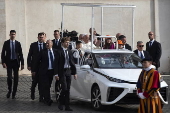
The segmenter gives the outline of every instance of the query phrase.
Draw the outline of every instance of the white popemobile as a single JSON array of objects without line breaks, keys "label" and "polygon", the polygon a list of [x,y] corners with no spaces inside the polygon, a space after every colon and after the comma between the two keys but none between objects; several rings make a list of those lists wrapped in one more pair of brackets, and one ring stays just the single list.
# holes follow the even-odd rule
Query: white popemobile
[{"label": "white popemobile", "polygon": [[[103,108],[103,105],[111,105],[116,103],[137,104],[139,103],[139,99],[137,95],[136,94],[136,84],[140,73],[142,69],[141,68],[141,62],[140,64],[141,59],[135,54],[131,51],[125,49],[117,50],[119,49],[105,50],[96,49],[91,52],[91,50],[85,52],[84,56],[79,62],[79,64],[76,64],[78,79],[76,80],[72,79],[72,81],[70,93],[70,98],[72,99],[91,102],[95,110],[99,110]],[[168,102],[168,86],[166,82],[162,79],[161,80],[161,84],[160,95],[159,95],[161,99],[163,104],[167,104]],[[58,92],[56,92],[58,98]]]},{"label": "white popemobile", "polygon": [[[138,80],[139,75],[142,69],[141,59],[132,51],[124,49],[109,49],[111,50],[105,49],[93,49],[93,51],[91,47],[91,50],[84,50],[85,54],[84,54],[83,58],[79,59],[78,64],[76,64],[78,79],[76,80],[72,79],[72,82],[70,92],[70,98],[73,99],[83,101],[91,102],[95,110],[99,110],[103,108],[104,105],[110,105],[119,103],[134,104],[139,104],[139,99],[136,93],[136,84]],[[87,7],[92,7],[92,14],[91,19],[92,17],[91,28],[95,28],[94,27],[94,8],[101,8],[101,34],[103,34],[103,9],[106,8],[114,9],[115,8],[132,8],[132,48],[134,48],[134,10],[136,6],[132,5],[106,4],[100,4],[80,3],[78,4],[74,3],[61,3],[62,7],[62,28],[61,26],[62,35],[63,37],[64,19],[64,6]],[[161,78],[161,87],[159,91],[159,95],[163,104],[168,104],[168,86],[166,82]],[[56,85],[53,83],[57,101],[60,94],[60,84]],[[93,29],[92,30],[92,35],[91,42],[93,42]],[[101,38],[105,38],[109,36],[99,36]],[[117,42],[117,40],[114,35],[109,38],[115,38]],[[118,48],[118,45],[115,46]]]}]

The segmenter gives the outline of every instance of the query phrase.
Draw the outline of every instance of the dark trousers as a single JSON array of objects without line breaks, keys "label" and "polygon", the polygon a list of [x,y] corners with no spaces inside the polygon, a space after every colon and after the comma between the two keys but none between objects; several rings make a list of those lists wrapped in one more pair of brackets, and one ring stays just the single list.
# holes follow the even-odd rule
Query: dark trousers
[{"label": "dark trousers", "polygon": [[41,99],[42,98],[42,94],[40,89],[39,78],[39,74],[36,73],[34,76],[32,74],[32,79],[31,92],[34,93],[35,93],[35,88],[37,85],[38,84],[39,95]]},{"label": "dark trousers", "polygon": [[65,105],[65,107],[69,107],[70,99],[70,92],[71,78],[71,70],[67,69],[63,71],[65,72],[64,73],[63,76],[59,78],[59,80],[61,84],[61,88],[62,90],[59,98],[59,102],[61,105]]},{"label": "dark trousers", "polygon": [[48,70],[46,74],[45,74],[41,76],[40,74],[40,87],[42,95],[45,101],[47,102],[51,100],[50,90],[52,81],[53,80],[54,70],[52,69],[53,70]]},{"label": "dark trousers", "polygon": [[[19,68],[17,60],[11,60],[9,65],[7,65],[7,79],[8,89],[11,94],[12,91],[12,95],[15,96],[17,91],[18,81],[18,77],[19,79],[18,74]],[[12,80],[13,78],[13,91],[12,88]],[[14,76],[12,77],[12,71],[13,73]]]}]

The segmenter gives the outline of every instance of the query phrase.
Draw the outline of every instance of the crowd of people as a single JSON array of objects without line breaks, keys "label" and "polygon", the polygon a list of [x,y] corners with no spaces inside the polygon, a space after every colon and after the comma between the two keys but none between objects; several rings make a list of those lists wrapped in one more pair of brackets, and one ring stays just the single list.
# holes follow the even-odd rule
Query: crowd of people
[{"label": "crowd of people", "polygon": [[[120,33],[116,33],[117,42],[112,41],[112,38],[102,38],[96,36],[100,36],[93,27],[93,30],[91,28],[90,27],[89,31],[90,35],[88,34],[80,34],[77,40],[72,41],[69,37],[62,37],[59,30],[54,30],[54,40],[46,40],[46,34],[43,32],[38,33],[38,41],[31,43],[28,54],[27,59],[27,69],[31,72],[32,76],[31,95],[31,99],[34,100],[35,98],[35,89],[38,83],[39,97],[39,101],[44,103],[50,106],[53,102],[51,98],[50,91],[51,84],[54,75],[56,79],[56,85],[58,81],[60,81],[62,90],[59,99],[59,103],[58,108],[62,111],[65,105],[65,111],[72,111],[69,105],[69,100],[71,80],[71,75],[74,75],[74,79],[77,79],[76,70],[75,64],[77,64],[79,59],[84,55],[84,51],[91,48],[96,49],[116,49],[116,44],[118,44],[118,49],[125,49],[132,50],[131,46],[126,42],[126,37]],[[12,99],[16,99],[16,95],[18,83],[18,74],[19,68],[24,69],[24,60],[22,50],[21,43],[15,39],[16,37],[16,30],[11,30],[9,35],[10,39],[4,42],[1,55],[2,63],[3,67],[7,69],[7,76],[8,92],[6,96],[9,99],[12,93]],[[145,44],[141,41],[137,41],[137,49],[133,52],[137,55],[142,59],[146,59],[143,62],[147,59],[152,58],[153,60],[152,64],[156,66],[157,71],[160,66],[160,60],[162,51],[161,48],[161,44],[154,39],[154,33],[149,31],[148,36],[150,41],[146,43],[146,51],[143,50]],[[93,43],[91,40],[92,37],[93,37]],[[71,42],[73,45],[69,46]],[[12,83],[12,78],[13,80],[13,86]],[[93,36],[92,36],[92,31],[93,31]],[[12,75],[12,71],[13,73],[15,75]]]}]

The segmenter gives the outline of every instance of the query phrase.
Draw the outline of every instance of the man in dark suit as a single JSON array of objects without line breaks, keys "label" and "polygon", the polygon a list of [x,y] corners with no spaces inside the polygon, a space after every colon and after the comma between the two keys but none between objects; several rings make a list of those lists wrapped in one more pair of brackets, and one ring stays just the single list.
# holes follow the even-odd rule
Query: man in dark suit
[{"label": "man in dark suit", "polygon": [[35,64],[35,66],[39,67],[39,69],[38,71],[36,67],[35,69],[34,67],[33,72],[38,72],[39,75],[40,87],[41,92],[44,99],[44,103],[48,105],[48,106],[52,106],[51,105],[53,101],[51,100],[50,89],[53,78],[54,75],[58,75],[58,68],[59,54],[57,50],[52,48],[53,42],[51,40],[47,40],[46,45],[46,49],[43,49],[40,53]]},{"label": "man in dark suit", "polygon": [[[34,67],[38,56],[41,50],[44,50],[42,49],[46,48],[46,44],[44,43],[45,41],[45,35],[42,31],[42,33],[38,33],[38,41],[36,42],[31,43],[27,59],[27,66],[28,66],[27,68],[30,72],[31,70],[32,75],[32,79],[31,92],[31,99],[34,100],[35,98],[35,88],[38,82],[38,74],[35,75],[35,73],[33,73],[33,69],[38,67]],[[39,91],[39,95],[40,95],[39,99],[40,103],[42,101],[42,97],[40,93],[40,89]],[[40,86],[39,85],[38,83],[38,90]]]},{"label": "man in dark suit", "polygon": [[[56,30],[54,31],[54,34],[53,34],[55,39],[52,40],[53,41],[53,48],[55,48],[55,49],[60,49],[61,48],[61,39],[60,39],[60,33],[59,30]],[[55,86],[57,86],[58,83],[58,80],[56,80],[56,82],[55,82]],[[56,88],[58,88],[56,87]],[[57,89],[56,90],[57,90]]]},{"label": "man in dark suit", "polygon": [[142,59],[146,58],[150,58],[150,56],[148,52],[143,50],[144,46],[144,45],[142,41],[138,41],[137,44],[137,50],[136,50],[133,52],[137,55]]},{"label": "man in dark suit", "polygon": [[122,35],[120,37],[119,35],[119,40],[121,40],[122,41],[124,45],[123,48],[125,49],[132,50],[131,46],[130,45],[126,43],[126,36]]},{"label": "man in dark suit", "polygon": [[148,51],[151,56],[153,60],[153,65],[157,66],[156,67],[156,69],[157,71],[160,66],[160,60],[162,53],[162,51],[161,44],[154,39],[154,33],[153,32],[149,32],[148,35],[148,36],[150,40],[150,41],[146,43],[146,51]]},{"label": "man in dark suit", "polygon": [[59,30],[55,30],[54,33],[54,37],[56,38],[52,40],[53,42],[53,48],[58,49],[62,48],[61,47],[61,43],[60,34]]},{"label": "man in dark suit", "polygon": [[[22,49],[20,42],[19,43],[16,39],[15,41],[16,33],[16,31],[15,30],[11,30],[10,33],[10,39],[4,42],[4,44],[2,50],[1,57],[3,68],[6,68],[7,70],[7,80],[8,88],[8,92],[6,96],[7,98],[11,98],[10,97],[12,91],[12,99],[15,99],[16,91],[17,93],[18,79],[18,73],[20,65],[20,61],[21,63],[21,70],[25,69],[24,68],[24,60],[23,56]],[[12,88],[12,79],[14,79],[13,87],[13,91]],[[12,70],[14,74],[14,77],[12,77]]]},{"label": "man in dark suit", "polygon": [[68,111],[74,111],[70,108],[69,104],[70,98],[70,91],[71,79],[71,75],[74,75],[74,79],[77,79],[76,70],[75,63],[74,65],[73,55],[71,51],[71,50],[68,49],[69,45],[70,39],[66,37],[64,37],[64,39],[63,37],[61,41],[62,45],[62,47],[63,48],[59,49],[60,60],[59,61],[59,71],[58,75],[55,76],[57,81],[58,80],[59,80],[61,84],[61,89],[62,89],[59,99],[59,103],[58,108],[61,110],[63,110],[63,105],[65,105],[65,110]]}]

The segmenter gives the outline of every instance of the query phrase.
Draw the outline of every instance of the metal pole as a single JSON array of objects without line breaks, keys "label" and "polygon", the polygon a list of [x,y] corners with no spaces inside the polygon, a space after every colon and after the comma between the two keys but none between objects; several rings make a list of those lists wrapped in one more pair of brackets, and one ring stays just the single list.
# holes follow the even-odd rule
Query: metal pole
[{"label": "metal pole", "polygon": [[101,7],[101,35],[103,35],[103,7]]},{"label": "metal pole", "polygon": [[61,27],[62,37],[63,39],[63,33],[64,21],[64,6],[62,4],[62,23]]},{"label": "metal pole", "polygon": [[91,53],[93,49],[93,38],[94,38],[93,34],[94,30],[93,31],[94,27],[93,29],[94,25],[94,8],[92,6],[92,14],[91,27],[92,31],[91,38]]},{"label": "metal pole", "polygon": [[134,48],[134,8],[132,8],[132,52]]},{"label": "metal pole", "polygon": [[[101,35],[103,35],[103,7],[101,7]],[[101,49],[103,49],[103,38],[101,38]]]},{"label": "metal pole", "polygon": [[116,42],[116,50],[118,50],[118,42],[116,37],[115,36]]}]

